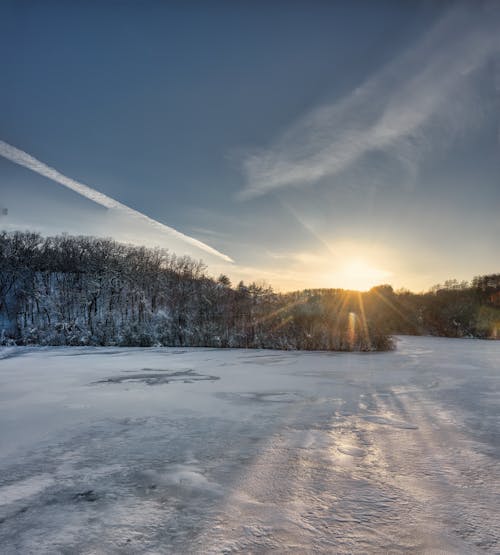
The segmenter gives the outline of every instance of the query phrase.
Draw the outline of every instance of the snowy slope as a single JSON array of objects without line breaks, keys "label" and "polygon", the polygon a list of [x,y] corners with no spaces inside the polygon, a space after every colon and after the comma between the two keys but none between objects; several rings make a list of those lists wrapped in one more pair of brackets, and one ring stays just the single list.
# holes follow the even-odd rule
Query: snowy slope
[{"label": "snowy slope", "polygon": [[271,551],[293,553],[379,553],[394,552],[496,553],[500,551],[499,493],[500,342],[427,338],[400,338],[395,353],[348,354],[202,349],[16,348],[0,351],[0,553],[265,553]]}]

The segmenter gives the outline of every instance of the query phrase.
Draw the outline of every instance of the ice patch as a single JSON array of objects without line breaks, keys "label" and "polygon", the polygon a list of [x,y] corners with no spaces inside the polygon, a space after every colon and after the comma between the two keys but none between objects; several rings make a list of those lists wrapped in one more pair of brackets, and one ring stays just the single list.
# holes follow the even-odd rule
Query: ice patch
[{"label": "ice patch", "polygon": [[[115,349],[115,356],[99,356],[111,351],[82,348],[16,350],[17,355],[0,361],[0,528],[0,555],[40,553],[112,553],[128,555],[171,553],[418,553],[499,553],[500,524],[497,514],[500,477],[498,431],[500,342],[477,342],[419,337],[402,339],[402,346],[432,347],[432,355],[409,362],[409,356],[399,352],[360,355],[280,352],[272,360],[261,357],[262,366],[241,363],[272,351],[188,349],[182,354],[170,349]],[[182,383],[167,388],[147,386],[143,374],[151,374]],[[183,386],[193,375],[177,375],[193,369],[201,376],[220,375],[221,382],[201,381]],[[139,378],[127,384],[94,384],[115,376],[121,379]],[[281,357],[290,361],[290,366],[276,364]]]},{"label": "ice patch", "polygon": [[193,490],[202,491],[206,491],[212,493],[221,493],[221,486],[207,478],[200,467],[190,464],[175,464],[170,466],[166,472],[148,471],[144,473],[151,481],[153,485],[168,486],[176,486]]},{"label": "ice patch", "polygon": [[218,393],[217,397],[236,401],[261,402],[268,403],[291,403],[303,400],[303,397],[299,394],[295,392],[252,392],[230,393]]},{"label": "ice patch", "polygon": [[199,381],[215,381],[221,379],[217,376],[198,374],[194,370],[190,369],[174,372],[163,370],[147,371],[150,369],[144,369],[146,372],[109,377],[94,383],[110,383],[114,384],[125,383],[144,383],[148,385],[153,385],[168,384],[172,382],[193,383]]},{"label": "ice patch", "polygon": [[331,447],[333,443],[333,440],[329,432],[321,430],[293,430],[284,435],[286,448],[291,449],[327,449]]},{"label": "ice patch", "polygon": [[365,451],[362,449],[358,447],[353,446],[346,444],[347,445],[342,445],[338,447],[337,448],[340,453],[354,457],[361,457],[365,455]]},{"label": "ice patch", "polygon": [[53,485],[55,481],[51,475],[47,474],[41,474],[0,488],[0,506],[7,505],[33,496],[38,494],[47,488]]},{"label": "ice patch", "polygon": [[418,426],[408,422],[397,420],[391,418],[375,415],[367,415],[362,417],[365,420],[377,424],[385,425],[401,429],[409,429],[413,430],[418,429]]},{"label": "ice patch", "polygon": [[274,365],[279,364],[283,364],[287,365],[293,363],[288,356],[276,355],[262,355],[252,356],[247,357],[241,357],[244,364]]}]

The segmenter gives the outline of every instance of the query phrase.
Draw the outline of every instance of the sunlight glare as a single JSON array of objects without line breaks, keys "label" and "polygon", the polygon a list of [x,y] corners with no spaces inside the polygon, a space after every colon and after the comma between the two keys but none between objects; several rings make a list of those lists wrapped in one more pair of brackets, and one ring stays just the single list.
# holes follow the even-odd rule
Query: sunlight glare
[{"label": "sunlight glare", "polygon": [[336,272],[332,274],[332,282],[334,286],[353,290],[366,291],[376,285],[386,282],[391,275],[391,272],[379,269],[372,266],[367,262],[360,258],[353,258],[348,261]]}]

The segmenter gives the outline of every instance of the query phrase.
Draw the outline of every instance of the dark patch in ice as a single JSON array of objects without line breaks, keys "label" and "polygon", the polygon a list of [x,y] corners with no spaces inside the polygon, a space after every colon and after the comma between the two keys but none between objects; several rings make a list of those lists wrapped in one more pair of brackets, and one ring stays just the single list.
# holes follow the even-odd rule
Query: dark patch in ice
[{"label": "dark patch in ice", "polygon": [[7,516],[3,517],[0,518],[0,525],[11,519],[13,519],[22,514],[27,512],[29,507],[28,506],[24,506],[13,513]]},{"label": "dark patch in ice", "polygon": [[148,385],[159,385],[174,382],[193,383],[199,381],[215,381],[221,378],[217,376],[200,374],[191,369],[174,372],[166,370],[160,370],[115,376],[100,380],[93,383],[144,383]]},{"label": "dark patch in ice", "polygon": [[83,492],[76,493],[73,497],[74,500],[79,501],[93,502],[97,501],[98,497],[94,490],[90,489]]},{"label": "dark patch in ice", "polygon": [[219,393],[215,396],[225,399],[242,402],[256,402],[279,403],[293,403],[303,399],[297,392],[243,392],[241,393]]}]

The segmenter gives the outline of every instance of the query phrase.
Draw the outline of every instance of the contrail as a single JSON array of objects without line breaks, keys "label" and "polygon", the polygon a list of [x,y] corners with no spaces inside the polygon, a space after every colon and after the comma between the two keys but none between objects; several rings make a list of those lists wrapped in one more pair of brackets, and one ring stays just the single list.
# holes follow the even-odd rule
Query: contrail
[{"label": "contrail", "polygon": [[0,141],[0,155],[9,160],[19,165],[23,166],[68,188],[102,206],[119,211],[134,218],[145,222],[157,229],[179,239],[208,253],[216,256],[228,262],[234,262],[231,258],[206,244],[194,238],[184,234],[170,227],[155,220],[84,184],[66,176],[25,152],[1,140]]}]

